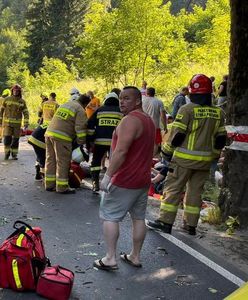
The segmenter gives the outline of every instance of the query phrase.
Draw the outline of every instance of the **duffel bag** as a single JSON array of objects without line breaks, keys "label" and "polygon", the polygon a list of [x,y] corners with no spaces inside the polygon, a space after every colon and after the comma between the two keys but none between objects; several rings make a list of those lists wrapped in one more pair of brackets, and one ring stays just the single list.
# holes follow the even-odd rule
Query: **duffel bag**
[{"label": "duffel bag", "polygon": [[46,267],[41,273],[38,282],[37,287],[37,291],[36,289],[37,294],[48,299],[55,300],[68,300],[70,296],[73,285],[74,279],[74,273],[71,271],[67,269],[57,265],[57,266]]}]

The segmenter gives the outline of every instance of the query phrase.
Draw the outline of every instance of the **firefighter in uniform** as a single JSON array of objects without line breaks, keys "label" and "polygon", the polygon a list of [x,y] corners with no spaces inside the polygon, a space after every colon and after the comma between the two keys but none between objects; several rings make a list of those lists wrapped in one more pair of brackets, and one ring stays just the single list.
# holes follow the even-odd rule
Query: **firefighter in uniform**
[{"label": "firefighter in uniform", "polygon": [[46,152],[45,175],[45,187],[47,191],[51,191],[55,190],[60,193],[68,194],[75,193],[75,189],[70,189],[68,181],[72,150],[72,142],[76,139],[78,144],[80,145],[84,144],[86,140],[87,124],[87,119],[85,111],[83,107],[85,100],[90,101],[89,97],[85,95],[81,95],[77,100],[69,101],[64,104],[59,106],[52,120],[49,125],[45,134],[46,140]]},{"label": "firefighter in uniform", "polygon": [[[5,91],[4,89],[0,98],[0,111],[2,106],[2,105],[5,98],[11,95],[11,91],[9,89],[5,89]],[[2,142],[2,124],[0,124],[0,142]]]},{"label": "firefighter in uniform", "polygon": [[99,176],[101,169],[101,161],[104,156],[110,149],[113,131],[119,123],[123,116],[124,115],[120,112],[119,103],[119,99],[116,93],[112,92],[105,96],[104,104],[95,111],[88,121],[87,142],[94,143],[93,152],[93,157],[91,165],[91,172],[93,183],[93,192],[99,192]]},{"label": "firefighter in uniform", "polygon": [[36,171],[35,180],[39,181],[43,179],[44,175],[45,161],[46,155],[45,134],[46,130],[54,115],[59,106],[59,105],[56,101],[56,95],[55,93],[51,93],[49,99],[42,103],[41,106],[39,113],[39,116],[42,117],[43,121],[33,132],[31,136],[29,137],[28,142],[28,143],[32,145],[36,154],[36,166],[35,164]]},{"label": "firefighter in uniform", "polygon": [[13,159],[17,161],[17,157],[19,145],[20,131],[22,123],[22,119],[24,116],[24,128],[27,129],[29,122],[29,115],[25,100],[22,99],[22,90],[20,85],[17,84],[12,87],[11,92],[11,96],[5,98],[2,105],[1,110],[0,119],[0,123],[2,123],[3,130],[4,146],[5,156],[5,160],[9,159],[11,153]]},{"label": "firefighter in uniform", "polygon": [[48,101],[48,93],[44,92],[43,93],[42,92],[40,96],[41,98],[41,104],[38,111],[38,122],[36,123],[41,124],[43,123],[43,111],[42,107],[44,102]]},{"label": "firefighter in uniform", "polygon": [[176,215],[181,195],[186,185],[186,191],[184,201],[184,216],[183,229],[187,231],[190,235],[195,235],[201,208],[201,196],[204,184],[209,175],[209,172],[212,160],[216,157],[216,151],[220,151],[225,145],[226,139],[226,133],[224,125],[224,113],[220,108],[211,106],[212,81],[203,74],[197,74],[191,79],[189,88],[191,103],[185,105],[180,108],[173,123],[172,128],[168,141],[162,148],[164,156],[171,160],[165,184],[163,201],[161,202],[159,219],[147,222],[147,226],[151,229],[159,230],[170,234]]}]

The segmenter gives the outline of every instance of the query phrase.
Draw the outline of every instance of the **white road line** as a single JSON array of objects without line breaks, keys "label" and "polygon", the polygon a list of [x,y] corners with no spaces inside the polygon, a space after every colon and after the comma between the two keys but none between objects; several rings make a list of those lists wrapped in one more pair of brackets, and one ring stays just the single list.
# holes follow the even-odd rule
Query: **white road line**
[{"label": "white road line", "polygon": [[214,262],[209,259],[208,258],[192,248],[173,236],[171,235],[160,232],[158,232],[160,235],[174,244],[201,262],[221,275],[230,281],[238,286],[241,286],[246,282],[241,279],[228,271]]}]

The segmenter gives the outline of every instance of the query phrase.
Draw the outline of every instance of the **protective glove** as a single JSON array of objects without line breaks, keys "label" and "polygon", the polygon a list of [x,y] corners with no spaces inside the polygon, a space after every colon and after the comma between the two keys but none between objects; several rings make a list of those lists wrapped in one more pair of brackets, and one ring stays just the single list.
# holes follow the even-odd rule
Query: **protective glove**
[{"label": "protective glove", "polygon": [[112,184],[111,181],[111,177],[105,174],[101,182],[100,187],[101,190],[107,193],[109,193],[110,188]]}]

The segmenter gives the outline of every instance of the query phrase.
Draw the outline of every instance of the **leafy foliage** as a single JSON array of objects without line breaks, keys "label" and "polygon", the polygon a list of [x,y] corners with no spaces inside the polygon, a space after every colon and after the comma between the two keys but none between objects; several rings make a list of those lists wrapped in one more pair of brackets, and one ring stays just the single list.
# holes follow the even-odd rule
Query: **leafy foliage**
[{"label": "leafy foliage", "polygon": [[59,89],[67,85],[71,80],[83,78],[88,82],[89,77],[102,83],[96,87],[101,95],[110,90],[113,86],[120,87],[127,84],[139,85],[144,78],[149,85],[155,87],[158,95],[169,106],[174,96],[182,86],[186,85],[194,73],[203,73],[216,76],[216,86],[223,74],[227,73],[229,54],[230,18],[229,0],[196,0],[188,1],[146,0],[135,0],[135,6],[133,0],[50,0],[0,0],[1,15],[0,22],[0,84],[2,89],[8,85],[18,82],[24,86],[27,96],[37,94],[42,90],[56,90],[59,94]]}]

